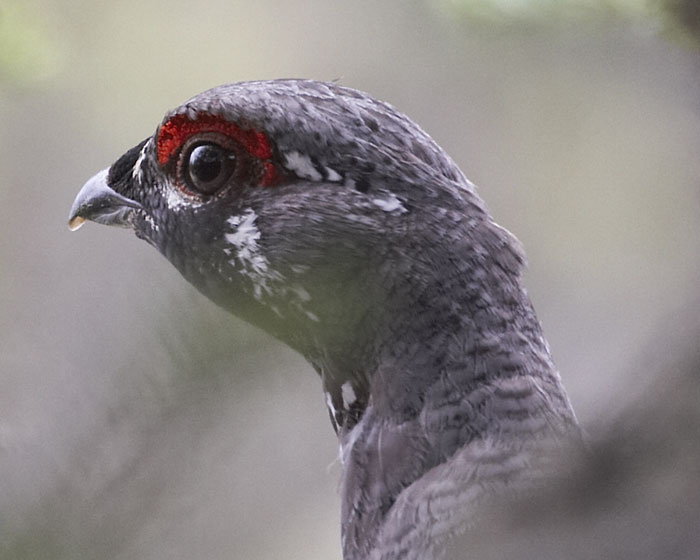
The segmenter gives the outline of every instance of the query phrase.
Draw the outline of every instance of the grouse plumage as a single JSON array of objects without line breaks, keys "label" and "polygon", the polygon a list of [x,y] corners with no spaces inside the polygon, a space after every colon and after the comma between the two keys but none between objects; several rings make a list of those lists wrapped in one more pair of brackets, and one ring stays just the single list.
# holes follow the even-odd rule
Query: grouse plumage
[{"label": "grouse plumage", "polygon": [[155,134],[130,150],[108,169],[89,180],[75,199],[69,218],[74,229],[86,220],[129,227],[155,247],[201,292],[233,313],[279,338],[305,356],[321,377],[329,413],[340,442],[342,463],[342,545],[345,559],[437,558],[448,537],[467,528],[479,502],[535,487],[550,453],[579,429],[521,279],[524,256],[516,239],[493,221],[474,187],[444,151],[417,125],[389,105],[360,92],[334,84],[302,80],[279,80],[223,85],[196,96],[166,115]]}]

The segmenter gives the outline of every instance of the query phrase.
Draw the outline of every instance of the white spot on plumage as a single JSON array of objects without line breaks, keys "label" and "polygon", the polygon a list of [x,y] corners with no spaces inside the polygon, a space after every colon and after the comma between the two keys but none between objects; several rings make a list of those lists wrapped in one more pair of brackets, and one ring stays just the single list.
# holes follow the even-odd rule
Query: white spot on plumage
[{"label": "white spot on plumage", "polygon": [[354,445],[364,430],[364,423],[362,420],[354,426],[343,440],[341,440],[341,445],[340,458],[341,464],[345,464]]},{"label": "white spot on plumage", "polygon": [[371,201],[377,206],[386,212],[390,213],[395,212],[402,214],[407,212],[407,210],[403,205],[402,201],[392,193],[388,193],[388,196],[385,198],[375,198]]},{"label": "white spot on plumage", "polygon": [[[258,217],[253,209],[248,208],[242,214],[230,217],[227,222],[233,230],[229,233],[225,233],[224,237],[230,246],[224,248],[225,255],[231,256],[228,262],[242,275],[251,280],[253,296],[260,301],[266,296],[273,296],[285,300],[314,323],[320,321],[317,315],[305,308],[305,304],[311,301],[311,294],[302,286],[298,284],[286,286],[284,276],[272,268],[270,262],[263,252],[259,244],[261,233],[256,223]],[[273,311],[281,316],[280,310],[272,305]],[[309,268],[299,264],[304,267],[303,272]],[[296,274],[303,271],[295,270]]]},{"label": "white spot on plumage", "polygon": [[322,177],[319,171],[315,167],[309,156],[308,156],[297,151],[292,151],[285,154],[285,167],[294,172],[297,176],[314,181],[320,181]]},{"label": "white spot on plumage", "polygon": [[154,219],[150,214],[144,213],[144,219],[149,225],[153,231],[157,231],[159,230],[159,226],[155,223]]},{"label": "white spot on plumage", "polygon": [[176,212],[185,207],[192,208],[196,208],[202,206],[202,202],[192,197],[189,197],[183,193],[177,187],[168,187],[166,190],[165,200],[169,209]]},{"label": "white spot on plumage", "polygon": [[237,249],[237,258],[246,265],[249,265],[253,271],[262,273],[267,272],[268,263],[266,258],[260,254],[258,244],[261,234],[255,223],[257,218],[256,214],[252,209],[248,209],[245,214],[231,217],[227,220],[229,224],[235,228],[234,233],[229,233],[225,234],[226,240]]},{"label": "white spot on plumage", "polygon": [[354,389],[351,382],[347,380],[341,387],[341,392],[344,408],[348,410],[351,406],[357,399]]},{"label": "white spot on plumage", "polygon": [[166,199],[166,203],[169,209],[176,210],[186,205],[188,201],[173,188],[167,189]]},{"label": "white spot on plumage", "polygon": [[144,145],[140,151],[139,155],[132,169],[132,179],[141,184],[143,177],[143,173],[142,164],[144,160],[147,150],[151,143],[151,139],[149,139]]},{"label": "white spot on plumage", "polygon": [[311,296],[305,288],[299,285],[294,285],[286,290],[286,293],[295,296],[290,302],[309,319],[314,322],[320,322],[319,317],[314,313],[304,308],[304,304],[312,300]]},{"label": "white spot on plumage", "polygon": [[307,290],[301,286],[295,285],[290,288],[298,297],[302,302],[307,302],[311,300],[311,297]]},{"label": "white spot on plumage", "polygon": [[328,180],[332,182],[339,182],[342,180],[342,176],[334,170],[328,167],[324,167],[327,177]]},{"label": "white spot on plumage", "polygon": [[334,419],[335,419],[336,413],[336,412],[330,393],[326,392],[325,395],[326,404]]},{"label": "white spot on plumage", "polygon": [[226,222],[234,228],[232,233],[226,233],[224,236],[226,240],[235,250],[235,256],[229,262],[234,266],[240,265],[239,271],[253,282],[253,296],[260,301],[264,293],[271,294],[270,281],[282,279],[281,275],[275,271],[270,270],[268,259],[262,253],[258,244],[261,234],[256,224],[257,214],[251,209],[247,209],[243,214],[230,217]]},{"label": "white spot on plumage", "polygon": [[320,320],[318,316],[312,312],[310,311],[305,311],[305,314],[311,321],[316,322],[320,322]]}]

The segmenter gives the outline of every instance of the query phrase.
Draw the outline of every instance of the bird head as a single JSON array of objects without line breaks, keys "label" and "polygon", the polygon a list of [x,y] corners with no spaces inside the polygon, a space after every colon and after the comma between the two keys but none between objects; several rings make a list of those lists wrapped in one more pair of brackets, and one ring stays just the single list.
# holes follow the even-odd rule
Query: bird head
[{"label": "bird head", "polygon": [[333,84],[296,80],[227,84],[202,93],[167,114],[152,136],[126,152],[112,166],[91,178],[79,193],[71,209],[70,224],[74,230],[87,220],[132,228],[136,234],[157,248],[189,281],[217,303],[290,344],[315,363],[315,355],[376,340],[376,331],[391,304],[410,307],[410,302],[401,301],[401,276],[418,280],[435,272],[433,255],[439,246],[451,242],[451,233],[464,237],[460,224],[489,222],[483,206],[461,171],[424,131],[390,106],[357,91]]},{"label": "bird head", "polygon": [[[366,558],[372,546],[395,548],[394,533],[404,539],[406,526],[418,526],[408,542],[414,543],[433,522],[414,523],[431,510],[420,496],[444,495],[440,477],[472,472],[474,442],[499,440],[510,450],[576,423],[520,277],[524,257],[515,238],[494,223],[474,188],[444,151],[410,119],[367,94],[333,84],[298,79],[222,85],[194,97],[166,115],[154,133],[86,183],[74,201],[68,222],[74,230],[88,220],[129,228],[159,250],[193,285],[218,304],[302,352],[321,375],[331,418],[341,443],[343,463],[343,545],[347,558]],[[462,496],[470,496],[471,475],[464,475]],[[431,540],[423,539],[416,550],[425,550]]]}]

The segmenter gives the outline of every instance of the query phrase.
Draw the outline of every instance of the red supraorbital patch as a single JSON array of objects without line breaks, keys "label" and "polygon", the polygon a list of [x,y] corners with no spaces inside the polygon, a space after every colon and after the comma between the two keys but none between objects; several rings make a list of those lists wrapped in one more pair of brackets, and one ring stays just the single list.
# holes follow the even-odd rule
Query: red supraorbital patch
[{"label": "red supraorbital patch", "polygon": [[206,132],[217,132],[225,135],[235,140],[252,156],[259,159],[263,162],[263,175],[260,183],[265,186],[273,184],[276,179],[276,168],[270,160],[272,156],[272,151],[269,139],[265,133],[251,129],[244,129],[235,124],[205,113],[199,113],[193,121],[184,114],[176,115],[161,126],[157,141],[157,155],[159,164],[163,165],[167,163],[188,138],[195,134]]}]

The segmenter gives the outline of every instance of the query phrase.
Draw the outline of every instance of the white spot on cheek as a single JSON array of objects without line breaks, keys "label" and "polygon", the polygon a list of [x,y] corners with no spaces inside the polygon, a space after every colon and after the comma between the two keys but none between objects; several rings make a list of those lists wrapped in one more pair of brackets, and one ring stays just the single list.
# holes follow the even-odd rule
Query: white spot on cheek
[{"label": "white spot on cheek", "polygon": [[184,207],[193,208],[197,208],[201,206],[202,202],[190,197],[185,196],[180,190],[173,186],[166,187],[166,203],[169,209],[173,211],[177,211]]},{"label": "white spot on cheek", "polygon": [[183,197],[179,196],[174,189],[168,189],[166,197],[166,203],[169,209],[174,210],[178,209],[186,204],[186,202]]},{"label": "white spot on cheek", "polygon": [[229,224],[235,228],[234,233],[229,233],[225,234],[226,240],[237,249],[237,257],[246,264],[252,265],[253,270],[261,272],[267,272],[267,261],[259,252],[258,242],[261,234],[255,223],[257,216],[253,209],[248,209],[244,215],[231,217],[227,220]]},{"label": "white spot on cheek", "polygon": [[293,151],[285,154],[285,167],[292,171],[301,178],[305,178],[314,181],[320,181],[322,177],[318,170],[314,166],[311,160],[308,156],[297,151]]},{"label": "white spot on cheek", "polygon": [[407,212],[407,209],[404,207],[402,202],[393,193],[389,193],[386,199],[375,198],[372,201],[374,204],[386,212],[390,213],[395,212],[402,214]]},{"label": "white spot on cheek", "polygon": [[[232,228],[232,232],[223,234],[230,247],[224,248],[225,254],[232,257],[228,261],[241,275],[247,277],[252,283],[253,296],[260,302],[264,296],[273,296],[278,299],[286,301],[313,322],[320,322],[319,317],[304,307],[313,298],[304,287],[298,284],[290,286],[284,284],[285,277],[272,268],[268,259],[263,252],[259,244],[261,233],[256,222],[258,217],[252,208],[248,208],[242,214],[230,217],[227,222]],[[298,265],[300,269],[293,272],[300,274],[309,268],[305,265]],[[281,316],[280,309],[268,302],[271,306],[274,312]]]},{"label": "white spot on cheek", "polygon": [[343,403],[345,409],[349,409],[350,407],[357,399],[354,389],[350,381],[344,383],[341,387],[341,391]]},{"label": "white spot on cheek", "polygon": [[269,268],[269,261],[261,252],[258,244],[261,234],[255,223],[258,215],[251,209],[247,209],[244,214],[230,217],[227,221],[234,229],[233,233],[226,233],[225,238],[235,249],[235,257],[229,261],[233,266],[240,265],[240,272],[252,280],[254,297],[260,301],[264,292],[270,295],[271,289],[268,282],[282,279],[280,275]]}]

